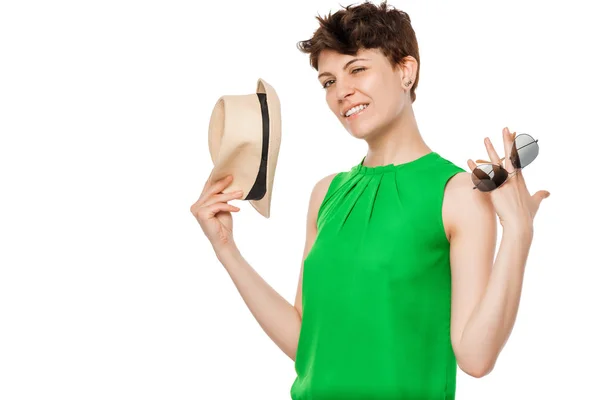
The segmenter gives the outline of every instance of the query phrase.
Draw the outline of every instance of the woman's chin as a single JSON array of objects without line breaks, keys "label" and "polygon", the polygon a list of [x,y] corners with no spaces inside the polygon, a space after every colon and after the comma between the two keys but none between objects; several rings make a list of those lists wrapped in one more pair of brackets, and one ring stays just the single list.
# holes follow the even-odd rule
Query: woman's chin
[{"label": "woman's chin", "polygon": [[364,125],[360,126],[356,125],[358,126],[347,127],[347,131],[354,137],[359,139],[363,139],[369,136],[372,131],[372,127]]},{"label": "woman's chin", "polygon": [[362,130],[358,131],[349,131],[350,135],[358,139],[364,139],[368,137],[369,136],[369,132],[365,130]]}]

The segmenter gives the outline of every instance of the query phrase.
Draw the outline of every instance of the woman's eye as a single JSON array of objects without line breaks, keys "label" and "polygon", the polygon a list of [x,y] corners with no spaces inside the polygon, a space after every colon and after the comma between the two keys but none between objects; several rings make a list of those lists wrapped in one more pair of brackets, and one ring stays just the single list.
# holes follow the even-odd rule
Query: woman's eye
[{"label": "woman's eye", "polygon": [[[352,74],[354,74],[361,71],[366,70],[366,68],[362,67],[358,68],[357,68],[353,70],[352,69]],[[335,82],[332,80],[328,80],[330,81],[326,81],[323,85],[324,90],[330,86],[329,83],[331,82]]]}]

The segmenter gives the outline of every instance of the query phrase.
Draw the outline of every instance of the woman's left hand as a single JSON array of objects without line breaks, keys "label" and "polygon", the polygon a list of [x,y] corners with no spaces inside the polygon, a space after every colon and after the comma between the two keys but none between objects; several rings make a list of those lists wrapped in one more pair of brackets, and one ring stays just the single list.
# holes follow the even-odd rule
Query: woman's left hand
[{"label": "woman's left hand", "polygon": [[[503,128],[503,139],[505,155],[503,163],[488,137],[484,141],[488,154],[492,163],[503,166],[511,176],[509,176],[508,181],[498,188],[487,193],[490,195],[493,205],[502,225],[505,229],[508,227],[520,230],[525,229],[533,230],[533,220],[538,210],[542,200],[548,197],[551,194],[545,190],[540,190],[531,196],[528,190],[521,170],[519,169],[513,174],[515,170],[510,159],[511,150],[513,145],[514,135],[510,133],[508,128]],[[468,165],[472,172],[478,166],[469,158]]]}]

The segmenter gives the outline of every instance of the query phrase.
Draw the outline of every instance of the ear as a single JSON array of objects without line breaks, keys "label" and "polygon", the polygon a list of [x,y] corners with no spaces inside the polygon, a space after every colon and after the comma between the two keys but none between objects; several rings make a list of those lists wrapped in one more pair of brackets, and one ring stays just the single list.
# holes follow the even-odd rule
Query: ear
[{"label": "ear", "polygon": [[405,56],[400,63],[400,69],[402,74],[401,79],[404,80],[411,79],[414,85],[416,77],[418,67],[418,63],[416,59],[412,56]]}]

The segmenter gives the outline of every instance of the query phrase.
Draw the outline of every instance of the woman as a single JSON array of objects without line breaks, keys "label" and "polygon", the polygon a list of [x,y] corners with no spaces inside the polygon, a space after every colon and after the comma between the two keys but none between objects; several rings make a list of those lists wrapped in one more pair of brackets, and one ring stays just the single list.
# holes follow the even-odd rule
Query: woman
[{"label": "woman", "polygon": [[[525,264],[533,236],[533,220],[542,199],[550,194],[542,190],[530,196],[521,173],[507,157],[502,161],[487,137],[484,143],[492,163],[503,165],[514,176],[499,188],[488,193],[473,189],[471,174],[431,150],[420,135],[412,108],[419,79],[419,50],[408,14],[390,7],[385,2],[378,6],[368,3],[348,7],[319,20],[320,26],[311,39],[299,43],[299,50],[309,54],[330,109],[350,134],[368,142],[368,154],[352,169],[327,176],[315,184],[309,201],[305,248],[294,306],[272,289],[242,257],[233,240],[231,213],[240,209],[226,203],[241,195],[221,193],[230,183],[229,177],[216,182],[207,181],[200,197],[191,209],[256,320],[274,342],[294,361],[298,375],[291,388],[292,399],[455,399],[457,366],[473,377],[488,375],[511,332],[516,317]],[[494,262],[497,214],[504,230],[498,256]],[[509,155],[514,137],[507,128],[503,129],[504,152]],[[468,159],[469,168],[474,171],[476,164]]]}]

